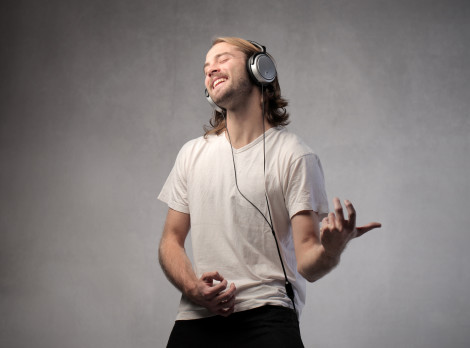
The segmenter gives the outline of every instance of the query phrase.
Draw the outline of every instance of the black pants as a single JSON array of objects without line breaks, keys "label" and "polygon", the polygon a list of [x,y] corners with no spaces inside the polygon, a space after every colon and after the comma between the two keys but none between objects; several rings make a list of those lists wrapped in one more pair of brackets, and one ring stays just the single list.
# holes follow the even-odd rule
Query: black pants
[{"label": "black pants", "polygon": [[168,342],[167,348],[196,348],[200,347],[247,348],[253,347],[284,348],[304,347],[300,336],[299,323],[295,312],[291,309],[278,306],[264,306],[255,309],[234,313],[227,317],[216,316],[207,318],[192,320],[182,320],[176,321]]}]

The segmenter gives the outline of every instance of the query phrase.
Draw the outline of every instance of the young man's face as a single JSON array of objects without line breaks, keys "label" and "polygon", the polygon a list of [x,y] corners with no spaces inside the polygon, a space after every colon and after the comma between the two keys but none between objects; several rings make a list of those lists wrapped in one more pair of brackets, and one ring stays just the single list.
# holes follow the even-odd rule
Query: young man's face
[{"label": "young man's face", "polygon": [[254,86],[250,80],[246,68],[246,55],[235,46],[223,42],[215,45],[208,51],[204,67],[205,79],[205,85],[213,101],[218,105],[224,108],[228,108],[232,107],[234,103],[241,102],[245,96],[252,92]]}]

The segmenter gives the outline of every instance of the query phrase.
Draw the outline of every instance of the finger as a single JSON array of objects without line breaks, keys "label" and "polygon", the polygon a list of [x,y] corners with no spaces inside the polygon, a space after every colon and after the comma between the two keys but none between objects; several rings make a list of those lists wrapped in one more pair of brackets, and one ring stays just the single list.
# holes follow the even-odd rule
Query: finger
[{"label": "finger", "polygon": [[212,271],[210,272],[206,272],[202,274],[201,279],[206,282],[210,282],[213,280],[222,281],[225,279],[216,271]]},{"label": "finger", "polygon": [[220,307],[221,308],[226,308],[231,307],[231,303],[235,301],[235,298],[232,294],[232,296],[225,298],[221,298],[221,300],[214,301],[216,306]]},{"label": "finger", "polygon": [[231,297],[219,303],[217,307],[220,307],[216,310],[222,315],[226,315],[225,316],[230,314],[233,313],[235,304],[235,295],[232,295]]},{"label": "finger", "polygon": [[208,293],[216,295],[218,295],[218,294],[226,289],[228,284],[227,280],[224,279],[223,281],[213,286],[209,289]]},{"label": "finger", "polygon": [[216,299],[219,294],[220,293],[224,291],[227,285],[227,281],[225,280],[220,283],[214,286],[208,286],[206,283],[206,286],[202,289],[201,294],[202,294],[204,299],[207,301],[217,302]]},{"label": "finger", "polygon": [[219,309],[217,310],[223,310],[227,311],[234,308],[235,303],[235,299],[233,298],[232,298],[226,302],[221,303]]},{"label": "finger", "polygon": [[235,296],[236,295],[232,294],[228,296],[225,296],[225,293],[223,296],[219,296],[216,298],[218,299],[213,301],[215,305],[216,305],[222,308],[222,307],[225,308],[231,307],[235,300]]},{"label": "finger", "polygon": [[232,282],[230,286],[227,290],[220,293],[217,298],[217,302],[226,302],[230,300],[232,298],[234,298],[236,289],[235,285]]},{"label": "finger", "polygon": [[334,207],[337,219],[336,218],[337,226],[340,230],[341,228],[345,223],[343,211],[343,209],[340,201],[339,198],[335,197],[333,200]]},{"label": "finger", "polygon": [[368,224],[360,227],[357,227],[357,237],[358,237],[373,229],[379,228],[382,226],[381,223],[376,222],[372,222]]},{"label": "finger", "polygon": [[324,217],[321,222],[320,231],[320,233],[323,233],[324,230],[328,228],[328,217]]},{"label": "finger", "polygon": [[334,213],[332,212],[331,211],[328,215],[328,222],[327,229],[328,229],[330,233],[336,230],[337,226],[336,225],[336,217]]},{"label": "finger", "polygon": [[348,212],[348,222],[349,228],[353,231],[355,227],[356,221],[356,212],[353,205],[352,204],[349,200],[345,200],[344,202]]},{"label": "finger", "polygon": [[218,314],[222,316],[226,317],[233,313],[234,311],[234,304],[232,307],[228,308],[223,308],[217,311],[217,315]]},{"label": "finger", "polygon": [[234,283],[231,283],[229,289],[224,292],[227,294],[229,295],[227,296],[232,296],[234,295],[236,291],[236,287]]},{"label": "finger", "polygon": [[217,287],[210,287],[206,286],[206,287],[201,289],[200,293],[203,299],[208,302],[214,303],[218,302],[216,300],[218,295],[223,289],[219,288],[219,284],[218,283]]},{"label": "finger", "polygon": [[324,218],[324,223],[321,228],[321,232],[320,237],[322,242],[327,240],[332,237],[333,234],[337,231],[335,226],[335,217],[334,213],[330,212],[328,215],[328,217]]}]

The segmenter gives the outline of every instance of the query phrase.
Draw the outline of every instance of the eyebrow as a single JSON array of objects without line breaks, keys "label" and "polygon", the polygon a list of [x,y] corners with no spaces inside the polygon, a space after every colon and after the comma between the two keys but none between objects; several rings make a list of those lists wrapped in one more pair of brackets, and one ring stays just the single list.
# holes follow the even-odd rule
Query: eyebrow
[{"label": "eyebrow", "polygon": [[[213,58],[216,60],[220,58],[221,56],[225,55],[229,55],[233,57],[235,56],[232,53],[228,52],[223,52],[218,54]],[[204,65],[203,69],[204,73],[206,68],[209,64],[207,61]]]}]

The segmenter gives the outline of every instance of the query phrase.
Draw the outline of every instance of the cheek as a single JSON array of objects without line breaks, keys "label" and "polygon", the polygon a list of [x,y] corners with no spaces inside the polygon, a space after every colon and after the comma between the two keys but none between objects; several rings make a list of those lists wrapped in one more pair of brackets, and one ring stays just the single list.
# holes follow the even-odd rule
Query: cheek
[{"label": "cheek", "polygon": [[238,72],[238,76],[240,77],[240,80],[245,80],[245,79],[249,80],[249,75],[247,70],[245,66],[244,66],[240,68]]}]

